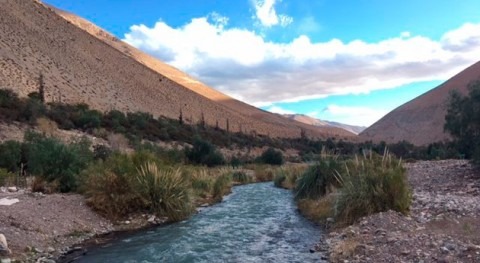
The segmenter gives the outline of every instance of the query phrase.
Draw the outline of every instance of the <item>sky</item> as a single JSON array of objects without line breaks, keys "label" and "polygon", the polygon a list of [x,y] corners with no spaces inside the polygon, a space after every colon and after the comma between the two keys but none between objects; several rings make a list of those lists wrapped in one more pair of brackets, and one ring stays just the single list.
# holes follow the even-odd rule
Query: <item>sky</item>
[{"label": "sky", "polygon": [[401,1],[383,0],[135,0],[43,0],[48,3],[86,18],[132,45],[184,71],[219,91],[250,104],[275,113],[299,113],[326,120],[361,126],[369,126],[395,108],[435,87],[480,59],[480,0],[405,0]]}]

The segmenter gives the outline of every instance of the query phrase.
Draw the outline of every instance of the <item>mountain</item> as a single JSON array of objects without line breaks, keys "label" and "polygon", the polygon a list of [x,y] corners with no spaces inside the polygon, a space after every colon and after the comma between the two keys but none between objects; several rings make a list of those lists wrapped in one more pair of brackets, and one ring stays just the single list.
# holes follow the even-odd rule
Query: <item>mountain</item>
[{"label": "mountain", "polygon": [[308,136],[320,138],[333,137],[350,137],[355,135],[338,128],[330,127],[319,128],[293,121],[259,109],[234,99],[211,88],[177,69],[158,60],[125,43],[88,21],[35,0],[2,0],[0,7],[0,87],[12,89],[22,96],[37,90],[39,75],[43,75],[47,102],[58,101],[66,103],[85,103],[93,108],[103,111],[115,109],[127,112],[138,111],[149,112],[156,117],[161,116],[178,119],[181,111],[186,123],[198,123],[203,117],[207,124],[225,129],[229,126],[229,131],[240,131],[251,134],[268,135],[272,137],[299,137],[303,129]]},{"label": "mountain", "polygon": [[300,114],[284,114],[284,116],[292,120],[293,120],[310,125],[311,125],[319,127],[335,127],[340,128],[352,133],[357,134],[361,133],[362,131],[366,129],[366,127],[349,125],[336,122],[326,121],[314,118],[306,115]]},{"label": "mountain", "polygon": [[439,86],[397,108],[388,114],[361,133],[359,139],[378,141],[383,141],[392,143],[404,140],[408,141],[416,145],[423,145],[444,140],[449,139],[449,135],[445,133],[443,127],[445,122],[446,106],[450,92],[455,90],[465,95],[468,94],[468,84],[474,81],[480,80],[480,62],[477,62]]}]

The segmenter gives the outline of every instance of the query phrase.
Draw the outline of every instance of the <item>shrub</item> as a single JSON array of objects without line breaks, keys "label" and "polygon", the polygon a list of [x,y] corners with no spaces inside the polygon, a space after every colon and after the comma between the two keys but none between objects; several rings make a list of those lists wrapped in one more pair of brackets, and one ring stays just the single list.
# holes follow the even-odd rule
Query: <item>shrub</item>
[{"label": "shrub", "polygon": [[22,161],[22,145],[20,142],[14,141],[7,141],[1,144],[0,145],[0,167],[6,169],[11,172],[16,172],[20,170],[20,166]]},{"label": "shrub", "polygon": [[261,161],[266,164],[275,165],[282,165],[284,161],[283,158],[283,154],[279,151],[276,150],[272,148],[268,148],[265,152],[263,152],[260,158]]},{"label": "shrub", "polygon": [[28,171],[32,174],[43,177],[48,182],[56,181],[61,192],[75,191],[78,185],[77,176],[88,164],[93,158],[92,152],[89,149],[89,142],[85,140],[66,145],[56,139],[47,137],[34,133],[26,133],[25,137],[27,152],[27,159]]},{"label": "shrub", "polygon": [[186,148],[185,153],[188,160],[192,163],[197,164],[206,165],[210,167],[221,165],[225,163],[223,155],[215,149],[215,147],[209,142],[201,139],[197,137],[193,144],[193,148]]},{"label": "shrub", "polygon": [[193,212],[188,184],[182,176],[180,170],[163,169],[159,169],[155,163],[149,162],[139,167],[136,179],[138,180],[141,194],[146,199],[150,209],[158,215],[166,216],[173,221],[179,221],[189,216]]},{"label": "shrub", "polygon": [[341,176],[342,186],[340,190],[338,199],[335,207],[337,223],[342,224],[350,224],[354,222],[359,218],[375,213],[384,211],[393,210],[403,213],[408,213],[411,202],[411,191],[407,181],[406,172],[401,163],[386,152],[383,157],[373,155],[352,161],[348,161],[346,173]]},{"label": "shrub", "polygon": [[313,199],[318,198],[323,196],[333,189],[334,187],[338,187],[340,183],[337,179],[337,174],[342,172],[342,167],[341,163],[334,158],[323,158],[316,164],[308,168],[305,172],[297,181],[295,188],[295,198],[297,199],[308,198]]},{"label": "shrub", "polygon": [[117,219],[130,213],[142,210],[147,206],[135,187],[136,183],[135,178],[136,168],[128,155],[118,153],[114,153],[105,161],[99,161],[94,164],[90,165],[87,169],[82,172],[82,185],[81,190],[86,196],[90,206],[105,216],[109,218]]}]

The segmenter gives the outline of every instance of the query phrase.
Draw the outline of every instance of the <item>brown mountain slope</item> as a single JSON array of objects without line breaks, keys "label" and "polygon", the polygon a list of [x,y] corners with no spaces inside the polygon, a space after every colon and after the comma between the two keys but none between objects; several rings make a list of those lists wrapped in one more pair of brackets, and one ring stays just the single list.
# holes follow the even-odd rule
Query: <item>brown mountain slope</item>
[{"label": "brown mountain slope", "polygon": [[366,128],[367,127],[350,125],[337,122],[328,121],[322,120],[305,115],[301,114],[284,114],[283,116],[296,121],[310,125],[321,127],[335,127],[340,128],[355,134],[359,134],[361,132],[366,129]]},{"label": "brown mountain slope", "polygon": [[416,145],[423,145],[444,140],[449,138],[448,134],[444,133],[443,127],[445,122],[446,106],[450,91],[456,90],[463,94],[468,94],[468,84],[476,80],[480,80],[480,63],[479,61],[439,86],[392,111],[370,127],[360,134],[360,139],[378,141],[395,142],[406,140]]},{"label": "brown mountain slope", "polygon": [[254,132],[275,137],[299,137],[301,129],[305,129],[308,135],[313,137],[352,136],[352,134],[336,128],[324,128],[320,129],[293,121],[258,109],[229,97],[204,85],[178,70],[159,61],[120,41],[91,23],[68,13],[55,10],[33,0],[2,0],[0,7],[0,87],[12,89],[24,96],[36,89],[36,80],[42,72],[45,81],[47,101],[60,100],[67,103],[84,102],[97,109],[104,110],[118,109],[124,111],[140,111],[149,112],[156,116],[162,115],[171,118],[178,118],[180,111],[188,122],[197,123],[203,114],[207,123],[214,126],[217,121],[221,128],[225,128],[228,119],[232,131]]}]

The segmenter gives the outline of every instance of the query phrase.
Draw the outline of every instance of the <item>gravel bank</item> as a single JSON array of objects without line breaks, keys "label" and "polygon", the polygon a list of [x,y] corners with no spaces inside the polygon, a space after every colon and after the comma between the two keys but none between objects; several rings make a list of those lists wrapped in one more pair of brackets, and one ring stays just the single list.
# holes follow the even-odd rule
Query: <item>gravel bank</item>
[{"label": "gravel bank", "polygon": [[114,230],[112,223],[93,212],[86,204],[85,198],[77,194],[56,194],[48,195],[28,193],[21,191],[14,193],[0,193],[0,199],[5,198],[11,199],[16,198],[19,202],[9,206],[0,206],[0,232],[6,236],[9,247],[12,253],[9,257],[25,262],[35,262],[36,259],[43,258],[42,262],[51,262],[46,259],[54,258],[64,252],[70,247],[96,235],[110,232]]},{"label": "gravel bank", "polygon": [[446,161],[424,161],[405,165],[408,170],[409,181],[413,189],[413,202],[410,215],[406,216],[392,211],[377,214],[364,218],[355,224],[347,228],[331,232],[327,238],[328,252],[331,262],[480,262],[480,172],[465,161],[455,160]]}]

